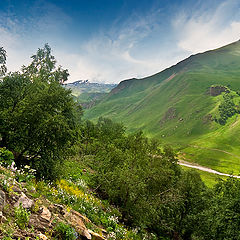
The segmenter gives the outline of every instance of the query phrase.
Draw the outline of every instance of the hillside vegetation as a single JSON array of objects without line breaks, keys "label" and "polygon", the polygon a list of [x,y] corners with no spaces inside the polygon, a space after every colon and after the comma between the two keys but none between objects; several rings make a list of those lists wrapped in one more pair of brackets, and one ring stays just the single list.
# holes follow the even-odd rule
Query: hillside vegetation
[{"label": "hillside vegetation", "polygon": [[[127,134],[125,126],[106,118],[99,118],[96,123],[82,120],[82,110],[80,105],[74,101],[70,91],[63,88],[62,83],[67,80],[68,71],[57,66],[49,46],[45,45],[43,49],[39,49],[32,57],[32,63],[28,66],[23,66],[21,71],[6,73],[6,52],[1,48],[0,59],[2,80],[0,82],[0,228],[0,238],[6,240],[21,239],[100,240],[149,240],[172,239],[176,240],[229,239],[239,239],[239,227],[240,181],[231,177],[221,180],[212,188],[207,188],[197,171],[186,171],[178,165],[178,159],[171,146],[162,144],[156,139],[146,137],[142,131]],[[211,89],[215,92],[223,89],[223,95],[218,95],[220,104],[215,110],[215,123],[225,126],[231,117],[238,114],[238,92],[218,85],[217,89]],[[222,110],[221,105],[228,106],[226,112]]]},{"label": "hillside vegetation", "polygon": [[[233,172],[238,175],[240,167],[239,132],[240,128],[239,113],[239,103],[240,99],[238,94],[240,89],[240,42],[236,42],[221,48],[192,56],[175,65],[159,73],[149,77],[141,79],[132,79],[123,81],[114,89],[97,105],[86,111],[84,115],[86,119],[96,120],[100,116],[107,117],[125,124],[130,132],[133,132],[140,129],[148,136],[157,138],[164,142],[172,143],[180,152],[182,157],[189,161],[194,161],[201,164],[223,172]],[[221,112],[221,107],[229,112]],[[218,90],[222,88],[227,89],[227,91]],[[231,110],[231,102],[235,103]],[[227,110],[226,106],[230,104]]]}]

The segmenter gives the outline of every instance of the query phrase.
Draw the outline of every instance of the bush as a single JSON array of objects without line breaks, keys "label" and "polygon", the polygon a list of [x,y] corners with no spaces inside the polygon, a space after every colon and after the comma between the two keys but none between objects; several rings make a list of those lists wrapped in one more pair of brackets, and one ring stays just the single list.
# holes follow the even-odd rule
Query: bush
[{"label": "bush", "polygon": [[4,146],[4,148],[0,148],[0,164],[6,167],[9,166],[11,166],[14,161],[14,157],[11,151],[7,150]]},{"label": "bush", "polygon": [[61,222],[59,222],[56,226],[54,230],[55,230],[55,239],[66,240],[74,240],[78,238],[78,235],[76,231],[70,226]]},{"label": "bush", "polygon": [[227,120],[238,112],[237,110],[237,106],[234,103],[232,95],[228,94],[230,93],[225,93],[223,96],[223,100],[221,104],[220,104],[218,109],[219,115],[220,117],[217,119],[215,121],[222,125],[225,125]]},{"label": "bush", "polygon": [[16,224],[17,224],[20,229],[25,229],[28,224],[30,215],[30,212],[23,208],[22,204],[20,204],[20,206],[15,209]]}]

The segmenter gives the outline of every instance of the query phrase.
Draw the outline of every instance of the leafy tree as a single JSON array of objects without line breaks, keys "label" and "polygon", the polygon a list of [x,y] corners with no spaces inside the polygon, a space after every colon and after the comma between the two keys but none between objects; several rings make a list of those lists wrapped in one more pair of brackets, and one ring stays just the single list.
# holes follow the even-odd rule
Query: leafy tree
[{"label": "leafy tree", "polygon": [[214,188],[212,194],[208,197],[204,211],[199,212],[199,222],[202,223],[198,225],[199,230],[196,235],[202,239],[233,239],[231,240],[239,239],[240,233],[239,225],[240,221],[240,180],[233,178],[228,178],[227,180],[223,180],[218,183]]},{"label": "leafy tree", "polygon": [[6,52],[3,47],[0,47],[0,77],[4,75],[5,74],[7,70],[6,65]]},{"label": "leafy tree", "polygon": [[67,70],[64,70],[60,67],[56,67],[56,60],[51,54],[50,47],[46,44],[43,49],[38,49],[37,54],[32,57],[33,61],[28,67],[24,66],[20,72],[9,73],[0,84],[0,133],[2,137],[0,144],[15,152],[16,164],[19,165],[27,163],[38,170],[38,177],[44,176],[51,179],[56,178],[58,167],[66,155],[68,149],[73,143],[76,136],[76,114],[81,115],[81,108],[75,104],[71,96],[71,92],[62,87],[61,83],[67,79]]},{"label": "leafy tree", "polygon": [[218,109],[220,118],[216,119],[218,123],[220,123],[222,125],[226,124],[227,119],[231,117],[238,112],[237,110],[237,106],[234,104],[232,95],[228,93],[225,93],[223,96],[223,100],[221,104],[220,104]]}]

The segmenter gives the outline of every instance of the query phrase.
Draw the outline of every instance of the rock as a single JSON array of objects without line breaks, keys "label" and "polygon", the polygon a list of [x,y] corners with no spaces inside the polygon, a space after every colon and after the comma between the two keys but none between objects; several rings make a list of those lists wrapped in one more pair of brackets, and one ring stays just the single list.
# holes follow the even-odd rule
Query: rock
[{"label": "rock", "polygon": [[4,223],[8,220],[7,219],[3,214],[1,210],[0,213],[0,223]]},{"label": "rock", "polygon": [[58,204],[52,204],[54,205],[50,205],[49,207],[52,212],[56,213],[60,213],[61,215],[65,215],[66,214],[66,210],[65,209],[62,205]]},{"label": "rock", "polygon": [[72,210],[70,212],[66,214],[66,219],[67,219],[69,224],[73,226],[80,235],[88,239],[91,239],[91,235],[86,227],[84,221],[89,222],[91,221],[76,211]]},{"label": "rock", "polygon": [[80,218],[84,221],[85,224],[88,223],[92,222],[87,218],[87,217],[72,209],[71,208],[70,214],[72,214]]},{"label": "rock", "polygon": [[16,186],[13,186],[12,189],[13,192],[20,194],[22,193],[21,189]]},{"label": "rock", "polygon": [[1,189],[0,191],[0,211],[2,211],[4,206],[5,206],[6,202],[6,196],[5,191],[4,193]]},{"label": "rock", "polygon": [[40,217],[48,221],[52,220],[51,219],[51,213],[48,209],[48,208],[44,206],[43,205],[40,209],[41,212]]},{"label": "rock", "polygon": [[209,89],[209,94],[212,96],[217,96],[221,94],[223,92],[229,93],[229,91],[227,87],[223,86],[211,86]]},{"label": "rock", "polygon": [[40,217],[38,216],[40,215],[35,214],[31,214],[29,221],[29,226],[32,227],[33,227],[38,230],[42,232],[47,230],[51,225],[51,223],[45,219]]},{"label": "rock", "polygon": [[23,208],[29,209],[33,206],[34,202],[34,201],[30,199],[22,192],[20,197],[16,203],[15,202],[14,207],[19,207],[20,203],[21,203]]},{"label": "rock", "polygon": [[105,238],[100,235],[99,234],[94,232],[90,230],[88,230],[91,235],[92,239],[93,240],[105,240]]}]

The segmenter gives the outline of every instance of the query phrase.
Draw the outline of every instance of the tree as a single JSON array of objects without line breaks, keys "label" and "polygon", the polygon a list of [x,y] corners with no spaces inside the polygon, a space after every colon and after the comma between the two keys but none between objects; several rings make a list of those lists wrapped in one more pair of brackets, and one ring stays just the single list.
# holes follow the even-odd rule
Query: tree
[{"label": "tree", "polygon": [[4,75],[5,74],[7,70],[6,65],[6,51],[2,48],[4,47],[0,47],[0,77]]},{"label": "tree", "polygon": [[81,114],[81,110],[74,102],[71,96],[71,91],[64,89],[60,84],[67,79],[68,73],[60,67],[56,67],[56,60],[51,54],[51,48],[46,44],[43,49],[38,49],[37,54],[32,56],[33,60],[29,66],[24,66],[20,72],[9,73],[0,84],[0,133],[2,137],[0,145],[5,147],[15,152],[15,158],[17,165],[28,164],[37,169],[39,178],[43,176],[52,179],[56,177],[57,166],[59,166],[66,154],[68,149],[74,141],[76,134],[76,113]]},{"label": "tree", "polygon": [[199,239],[239,239],[240,233],[239,222],[240,224],[240,180],[230,177],[225,180],[221,180],[214,188],[211,196],[208,198],[208,202],[205,207],[204,211],[199,211],[201,225],[200,223],[198,227],[199,231],[197,236],[202,237]]}]

